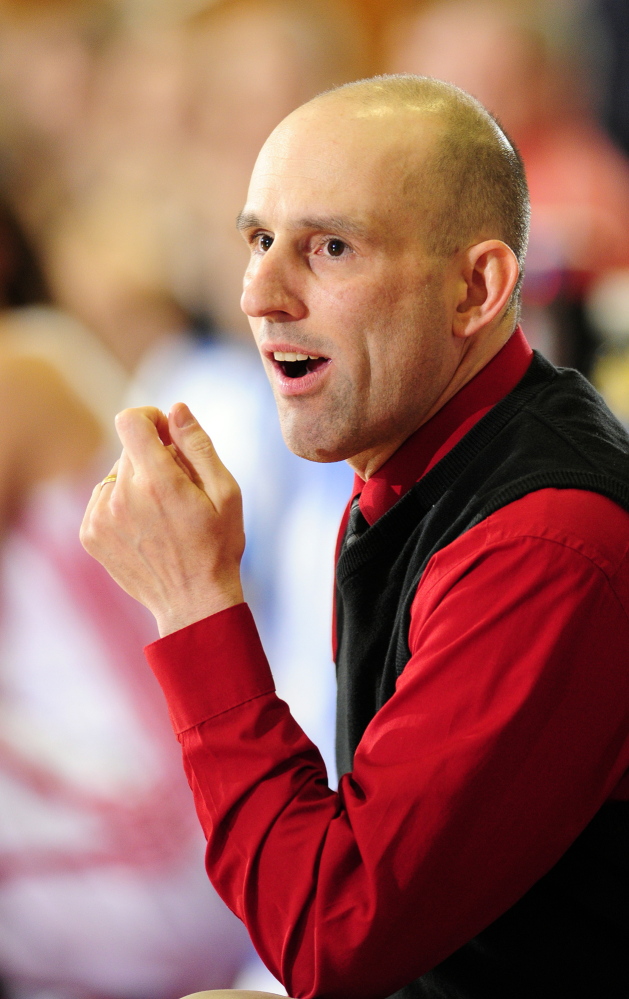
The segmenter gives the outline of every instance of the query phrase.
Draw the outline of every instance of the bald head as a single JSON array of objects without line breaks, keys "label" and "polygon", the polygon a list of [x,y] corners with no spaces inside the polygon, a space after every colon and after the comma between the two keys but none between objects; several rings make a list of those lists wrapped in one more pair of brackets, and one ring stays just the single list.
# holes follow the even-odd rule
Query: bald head
[{"label": "bald head", "polygon": [[[430,78],[410,75],[394,75],[358,81],[321,94],[296,113],[323,111],[327,104],[332,115],[344,109],[351,115],[372,119],[386,128],[392,137],[397,129],[404,156],[401,196],[408,201],[409,210],[415,213],[427,249],[438,256],[448,257],[469,244],[491,238],[501,239],[513,250],[520,267],[520,277],[512,298],[513,305],[519,298],[528,238],[530,211],[527,185],[521,157],[494,117],[473,97],[451,84]],[[418,142],[413,156],[413,142],[419,135],[423,141]]]},{"label": "bald head", "polygon": [[513,292],[518,279],[517,254],[524,255],[527,210],[524,183],[517,155],[493,119],[471,98],[449,85],[412,76],[359,82],[323,94],[291,114],[272,133],[258,157],[239,225],[251,251],[241,300],[274,388],[285,440],[296,453],[320,461],[347,459],[364,479],[489,361],[510,336],[514,325]]}]

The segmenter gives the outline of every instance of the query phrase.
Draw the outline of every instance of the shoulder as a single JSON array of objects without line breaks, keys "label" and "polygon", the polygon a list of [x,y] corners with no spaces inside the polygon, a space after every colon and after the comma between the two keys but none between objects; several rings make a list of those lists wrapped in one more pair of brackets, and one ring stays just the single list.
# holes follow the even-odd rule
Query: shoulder
[{"label": "shoulder", "polygon": [[485,546],[523,538],[530,538],[553,543],[574,551],[598,565],[606,574],[613,575],[626,559],[629,551],[629,513],[615,502],[600,493],[579,489],[547,488],[532,492],[497,511],[470,531],[466,540],[468,544]]},{"label": "shoulder", "polygon": [[615,647],[614,655],[626,662],[626,643],[629,639],[629,513],[606,497],[590,491],[552,488],[530,493],[486,518],[433,556],[422,576],[412,604],[409,642],[413,648],[425,626],[447,611],[448,626],[460,631],[472,622],[476,629],[491,628],[495,636],[504,627],[514,642],[522,632],[529,642],[543,626],[559,633],[566,628],[575,635],[596,633],[599,641]]},{"label": "shoulder", "polygon": [[622,592],[622,603],[629,607],[629,513],[613,501],[598,493],[577,489],[544,488],[531,493],[503,507],[463,534],[435,555],[428,566],[422,582],[429,586],[448,576],[456,576],[469,572],[474,565],[489,559],[496,562],[498,570],[505,573],[526,562],[529,571],[541,578],[551,564],[556,567],[558,560],[580,574],[589,572],[602,575]]},{"label": "shoulder", "polygon": [[629,549],[629,513],[612,500],[601,494],[582,489],[539,489],[502,508],[468,532],[467,542],[473,546],[479,543],[487,545],[523,538],[529,538],[552,543],[571,550],[596,564],[606,575],[613,576],[626,560]]}]

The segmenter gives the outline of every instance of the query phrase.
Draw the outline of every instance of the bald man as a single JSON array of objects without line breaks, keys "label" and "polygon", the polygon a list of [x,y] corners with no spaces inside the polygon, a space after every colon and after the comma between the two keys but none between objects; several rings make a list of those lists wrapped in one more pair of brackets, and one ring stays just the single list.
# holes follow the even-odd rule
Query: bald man
[{"label": "bald man", "polygon": [[274,693],[272,677],[240,588],[239,564],[244,546],[238,488],[186,406],[178,403],[167,417],[152,409],[125,411],[117,420],[124,451],[112,475],[94,490],[83,529],[83,542],[121,584],[155,613],[161,636],[147,655],[165,692],[208,843],[207,872],[229,906],[243,919],[264,960],[294,997],[488,999],[629,995],[627,934],[629,799],[629,571],[629,441],[588,384],[575,372],[558,370],[530,350],[517,323],[519,284],[526,244],[528,204],[521,163],[507,136],[476,101],[450,85],[418,77],[387,77],[353,84],[321,96],[293,113],[273,132],[259,156],[239,225],[251,251],[242,301],[274,391],[288,447],[312,461],[347,460],[356,473],[354,495],[342,526],[336,574],[339,790],[330,791],[321,757]]}]

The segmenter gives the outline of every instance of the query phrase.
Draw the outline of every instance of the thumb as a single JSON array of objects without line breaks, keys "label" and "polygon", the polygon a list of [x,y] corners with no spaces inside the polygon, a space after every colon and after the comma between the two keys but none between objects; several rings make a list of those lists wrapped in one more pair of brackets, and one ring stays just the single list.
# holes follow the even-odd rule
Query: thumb
[{"label": "thumb", "polygon": [[220,484],[222,478],[230,475],[220,460],[210,438],[184,403],[175,403],[170,411],[168,420],[171,439],[190,472],[194,482],[211,496]]}]

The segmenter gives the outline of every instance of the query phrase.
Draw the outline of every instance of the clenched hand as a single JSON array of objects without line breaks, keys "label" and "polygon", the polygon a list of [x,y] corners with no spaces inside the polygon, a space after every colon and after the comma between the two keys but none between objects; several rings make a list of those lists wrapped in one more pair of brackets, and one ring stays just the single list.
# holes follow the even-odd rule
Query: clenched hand
[{"label": "clenched hand", "polygon": [[241,496],[237,483],[218,458],[211,441],[184,404],[178,402],[167,417],[153,406],[126,410],[116,417],[116,427],[124,450],[113,471],[118,476],[114,482],[95,486],[81,529],[81,541],[88,552],[100,562],[123,589],[146,606],[155,616],[161,636],[243,601],[239,567],[244,548]]}]

